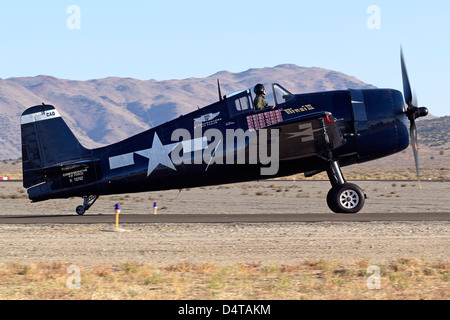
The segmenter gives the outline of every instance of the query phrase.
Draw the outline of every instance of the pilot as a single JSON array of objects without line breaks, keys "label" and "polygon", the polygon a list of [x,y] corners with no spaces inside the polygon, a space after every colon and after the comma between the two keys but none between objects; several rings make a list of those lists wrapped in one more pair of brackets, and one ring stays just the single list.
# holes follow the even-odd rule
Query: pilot
[{"label": "pilot", "polygon": [[254,100],[254,105],[256,110],[259,111],[269,107],[273,109],[275,107],[273,106],[269,106],[267,101],[264,96],[265,96],[266,92],[265,88],[264,88],[263,84],[257,84],[254,88],[254,93],[256,94],[256,98]]}]

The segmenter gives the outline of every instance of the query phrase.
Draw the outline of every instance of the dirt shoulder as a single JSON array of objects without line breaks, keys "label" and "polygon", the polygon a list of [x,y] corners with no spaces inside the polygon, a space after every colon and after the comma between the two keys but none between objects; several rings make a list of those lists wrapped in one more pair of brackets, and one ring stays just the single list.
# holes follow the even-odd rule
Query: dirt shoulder
[{"label": "dirt shoulder", "polygon": [[30,263],[62,261],[85,267],[100,265],[116,265],[126,262],[133,262],[159,266],[183,263],[210,263],[224,265],[239,263],[256,263],[262,265],[293,265],[309,260],[318,260],[322,259],[349,263],[366,260],[376,264],[399,258],[412,258],[428,261],[449,261],[450,224],[446,222],[375,222],[373,223],[304,223],[254,224],[192,224],[130,225],[120,226],[129,232],[112,232],[104,231],[113,229],[112,225],[70,225],[0,226],[0,245],[3,249],[0,255],[1,263],[12,262]]}]

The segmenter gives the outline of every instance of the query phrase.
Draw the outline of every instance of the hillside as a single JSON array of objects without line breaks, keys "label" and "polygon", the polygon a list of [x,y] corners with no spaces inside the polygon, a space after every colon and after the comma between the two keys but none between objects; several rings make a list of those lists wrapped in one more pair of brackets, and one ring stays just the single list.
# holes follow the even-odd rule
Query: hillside
[{"label": "hillside", "polygon": [[[119,141],[178,116],[214,102],[218,99],[216,79],[220,79],[223,94],[250,87],[260,82],[269,87],[271,82],[278,82],[291,91],[297,93],[353,88],[374,88],[345,74],[319,68],[306,68],[293,65],[280,65],[272,68],[252,69],[238,73],[222,71],[205,78],[194,78],[162,81],[125,78],[110,78],[81,81],[59,79],[48,76],[0,79],[0,123],[2,130],[0,137],[0,159],[16,159],[21,156],[20,145],[20,115],[26,108],[43,102],[55,105],[70,127],[85,146],[91,148]],[[434,170],[428,175],[436,179],[444,174],[446,179],[450,178],[448,170],[444,173],[441,169],[449,169],[450,157],[450,137],[447,132],[450,127],[450,117],[435,118],[427,116],[427,120],[421,120],[417,122],[419,140],[420,168]],[[414,176],[414,161],[411,148],[400,153],[386,158],[348,168],[357,171],[396,169],[409,170],[409,175]],[[2,172],[21,173],[20,163],[16,161],[1,161]],[[423,178],[428,177],[423,170]],[[399,177],[406,176],[402,172]]]},{"label": "hillside", "polygon": [[252,87],[257,83],[265,83],[267,88],[273,82],[278,82],[292,92],[297,93],[354,88],[374,88],[353,77],[337,72],[319,68],[307,68],[285,63],[272,68],[251,69],[238,73],[222,71],[208,77],[161,81],[114,77],[84,81],[67,80],[46,76],[0,79],[0,123],[2,130],[0,137],[0,159],[16,159],[21,156],[20,145],[20,116],[27,108],[44,102],[55,106],[74,133],[86,147],[91,148],[119,141],[176,117],[217,101],[218,97],[216,83],[216,79],[220,79],[223,94]]},{"label": "hillside", "polygon": [[442,149],[442,151],[447,150],[450,144],[450,137],[449,133],[450,125],[450,116],[445,117],[437,118],[425,121],[418,121],[418,128],[420,129],[419,138],[419,142],[425,145],[433,148]]}]

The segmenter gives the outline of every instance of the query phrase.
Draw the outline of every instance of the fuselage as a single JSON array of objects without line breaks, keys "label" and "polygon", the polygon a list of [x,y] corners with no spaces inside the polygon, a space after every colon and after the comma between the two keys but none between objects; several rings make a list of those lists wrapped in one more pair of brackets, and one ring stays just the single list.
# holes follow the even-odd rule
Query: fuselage
[{"label": "fuselage", "polygon": [[[384,89],[347,90],[295,95],[286,93],[280,97],[275,93],[276,106],[257,112],[253,107],[253,97],[250,91],[246,90],[229,95],[217,102],[112,145],[90,150],[84,149],[74,158],[69,160],[80,162],[69,167],[61,166],[61,171],[53,171],[49,175],[50,186],[39,186],[29,189],[30,199],[37,201],[53,198],[66,198],[72,196],[101,195],[184,188],[280,177],[302,172],[314,174],[326,170],[329,165],[322,155],[331,150],[342,166],[378,159],[404,150],[409,144],[408,122],[402,94],[398,90]],[[333,148],[317,146],[317,134],[324,136]],[[251,147],[261,141],[262,132],[269,135],[263,141],[270,141],[262,153],[262,145]],[[253,149],[257,152],[256,160],[252,163],[250,153]],[[239,161],[238,152],[245,152],[245,161]],[[273,149],[274,141],[279,142],[278,149]],[[277,140],[273,140],[274,132],[278,129]],[[264,167],[270,174],[261,174]],[[273,156],[275,152],[279,153],[277,158]],[[52,180],[52,175],[60,178]],[[327,119],[327,113],[333,116]]]}]

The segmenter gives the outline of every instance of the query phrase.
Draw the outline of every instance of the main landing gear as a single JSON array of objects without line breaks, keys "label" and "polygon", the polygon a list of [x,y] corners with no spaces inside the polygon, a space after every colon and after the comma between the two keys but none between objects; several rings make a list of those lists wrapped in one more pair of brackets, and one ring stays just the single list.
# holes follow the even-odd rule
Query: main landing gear
[{"label": "main landing gear", "polygon": [[342,174],[341,170],[337,161],[332,161],[327,171],[332,187],[327,196],[327,203],[330,209],[335,213],[352,214],[358,213],[363,207],[365,203],[366,196],[359,186],[346,182]]},{"label": "main landing gear", "polygon": [[93,195],[95,196],[84,196],[83,199],[83,205],[78,206],[76,209],[76,213],[79,215],[84,215],[84,214],[95,202],[98,198],[99,196],[97,195]]}]

